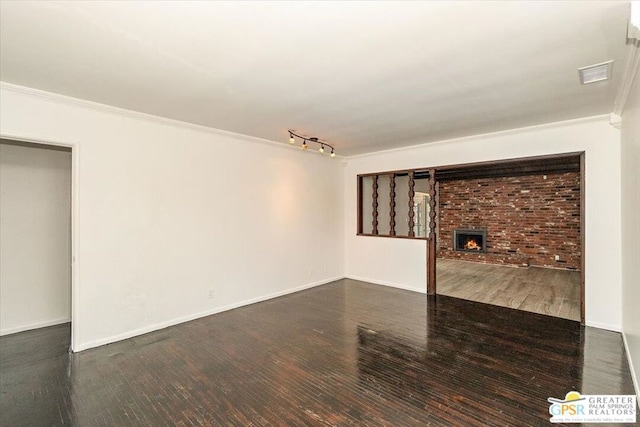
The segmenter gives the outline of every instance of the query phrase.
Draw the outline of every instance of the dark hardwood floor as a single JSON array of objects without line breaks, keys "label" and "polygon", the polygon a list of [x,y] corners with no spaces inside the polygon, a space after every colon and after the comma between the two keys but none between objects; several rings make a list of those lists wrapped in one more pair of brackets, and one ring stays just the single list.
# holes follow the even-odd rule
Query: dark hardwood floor
[{"label": "dark hardwood floor", "polygon": [[80,353],[68,355],[69,324],[0,337],[0,426],[40,426],[73,425],[86,426],[313,425],[424,426],[549,425],[548,397],[562,398],[571,389],[586,394],[634,394],[621,336],[617,333],[579,326],[578,322],[438,295],[435,299],[424,295],[350,280],[343,280],[295,294],[248,306]]}]

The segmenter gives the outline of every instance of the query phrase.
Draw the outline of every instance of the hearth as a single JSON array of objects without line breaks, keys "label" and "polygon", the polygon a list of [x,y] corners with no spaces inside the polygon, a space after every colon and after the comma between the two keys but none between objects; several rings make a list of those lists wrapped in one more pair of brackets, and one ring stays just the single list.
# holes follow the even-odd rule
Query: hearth
[{"label": "hearth", "polygon": [[486,229],[455,229],[453,239],[454,240],[453,245],[455,251],[471,252],[476,253],[486,253]]}]

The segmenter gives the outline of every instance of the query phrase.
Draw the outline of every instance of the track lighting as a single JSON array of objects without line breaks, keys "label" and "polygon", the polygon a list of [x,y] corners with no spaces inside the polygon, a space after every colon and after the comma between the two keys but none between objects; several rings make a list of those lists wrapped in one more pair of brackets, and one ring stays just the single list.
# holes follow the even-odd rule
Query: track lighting
[{"label": "track lighting", "polygon": [[326,142],[320,140],[316,137],[308,137],[297,134],[290,130],[288,130],[290,136],[289,141],[290,144],[295,144],[295,137],[303,140],[301,147],[305,151],[308,147],[307,142],[312,142],[320,145],[320,148],[318,150],[319,153],[325,153],[325,149],[330,149],[330,157],[334,158],[336,155],[334,147]]}]

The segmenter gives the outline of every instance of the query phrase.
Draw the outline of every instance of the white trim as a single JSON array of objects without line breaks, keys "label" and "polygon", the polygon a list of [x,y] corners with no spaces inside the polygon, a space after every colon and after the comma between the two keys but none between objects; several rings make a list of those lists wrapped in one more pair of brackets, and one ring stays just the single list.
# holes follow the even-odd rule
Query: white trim
[{"label": "white trim", "polygon": [[78,259],[80,236],[80,222],[79,201],[80,189],[79,185],[80,169],[80,148],[78,144],[72,145],[72,166],[71,189],[72,193],[71,212],[71,227],[72,231],[71,242],[71,312],[72,322],[70,350],[73,352],[80,344],[81,336],[80,332],[81,328],[80,313],[81,304],[80,301],[81,287],[79,283],[80,271],[80,264]]},{"label": "white trim", "polygon": [[7,133],[0,130],[0,139],[6,139],[21,142],[44,145],[65,147],[73,149],[78,146],[78,141],[64,141],[53,139],[31,137],[23,135]]},{"label": "white trim", "polygon": [[595,322],[587,320],[586,322],[586,326],[617,332],[621,332],[621,326],[619,325],[608,324],[599,322]]},{"label": "white trim", "polygon": [[344,278],[366,282],[372,284],[385,286],[419,293],[426,294],[426,287],[422,288],[404,285],[396,283],[384,281],[352,275],[348,275]]},{"label": "white trim", "polygon": [[204,317],[216,314],[260,302],[330,283],[345,278],[342,276],[335,277],[314,282],[293,288],[257,297],[231,304],[176,318],[140,328],[120,334],[83,343],[73,349],[77,352],[123,340],[155,331]]},{"label": "white trim", "polygon": [[618,88],[618,91],[614,103],[613,114],[620,116],[622,115],[633,84],[636,73],[640,64],[640,48],[629,42],[628,46],[627,61],[621,78],[621,82]]},{"label": "white trim", "polygon": [[617,129],[621,129],[622,125],[622,117],[619,115],[612,112],[609,116],[609,121],[612,126]]},{"label": "white trim", "polygon": [[553,122],[536,125],[493,132],[488,133],[471,135],[467,136],[449,139],[426,142],[406,146],[359,154],[349,156],[345,156],[347,160],[363,158],[383,154],[387,154],[428,147],[433,147],[439,145],[469,141],[479,141],[486,139],[517,134],[539,130],[551,129],[564,126],[587,123],[609,121],[609,114],[602,114],[593,116],[585,117],[557,122]]},{"label": "white trim", "polygon": [[70,320],[72,324],[70,349],[73,351],[80,345],[80,287],[78,279],[79,275],[78,251],[79,243],[79,184],[79,170],[80,162],[78,141],[62,141],[54,139],[47,139],[37,138],[16,134],[4,133],[0,131],[0,138],[5,139],[44,145],[59,146],[71,148],[72,159],[71,172],[71,318]]},{"label": "white trim", "polygon": [[[127,117],[133,119],[171,126],[173,127],[196,131],[222,136],[270,145],[283,149],[297,149],[301,151],[299,147],[288,144],[288,131],[283,129],[283,135],[286,135],[286,142],[280,142],[210,127],[140,112],[123,108],[58,94],[0,81],[0,89],[31,96],[36,98],[45,99],[80,107],[95,111]],[[315,150],[305,150],[305,152],[310,152],[320,155],[325,155]],[[336,153],[336,158],[331,160],[345,157]]]},{"label": "white trim", "polygon": [[637,402],[640,408],[640,388],[634,367],[633,362],[631,358],[630,351],[626,336],[623,331],[622,336],[624,345],[630,371],[637,397]]},{"label": "white trim", "polygon": [[17,333],[35,329],[58,325],[70,322],[72,320],[69,318],[60,318],[58,319],[50,320],[39,322],[33,323],[26,325],[4,329],[0,329],[0,336],[3,336]]}]

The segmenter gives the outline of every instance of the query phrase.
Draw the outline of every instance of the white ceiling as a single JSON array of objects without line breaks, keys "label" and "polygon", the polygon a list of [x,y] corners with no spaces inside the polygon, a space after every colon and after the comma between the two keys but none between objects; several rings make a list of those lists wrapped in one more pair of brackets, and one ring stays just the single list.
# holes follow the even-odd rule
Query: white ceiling
[{"label": "white ceiling", "polygon": [[[347,155],[611,112],[624,65],[626,25],[630,3],[613,1],[527,2],[54,2],[1,1],[0,12],[0,79],[6,82],[257,137],[287,142],[287,128],[334,143],[339,154]],[[584,86],[579,85],[578,67],[615,59],[612,80]]]}]

